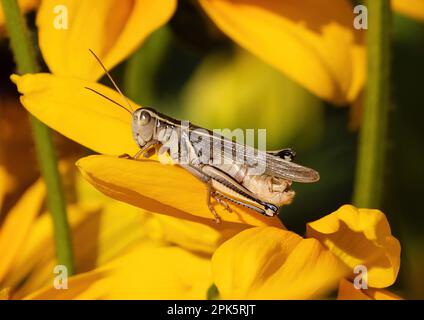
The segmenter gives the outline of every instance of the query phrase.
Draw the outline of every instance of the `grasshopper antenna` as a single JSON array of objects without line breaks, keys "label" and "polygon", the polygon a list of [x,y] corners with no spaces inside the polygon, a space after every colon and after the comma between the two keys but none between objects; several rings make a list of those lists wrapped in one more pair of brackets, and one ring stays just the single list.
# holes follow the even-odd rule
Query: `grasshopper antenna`
[{"label": "grasshopper antenna", "polygon": [[[112,77],[109,72],[101,61],[99,57],[90,49],[89,50],[90,52],[98,62],[113,85],[117,91],[124,99],[127,103],[131,111],[131,113],[134,112],[134,111],[129,100],[128,99],[122,92],[119,88],[116,83]],[[120,106],[122,106],[114,101],[100,94],[102,96],[112,101]],[[89,88],[86,89],[89,89],[99,94],[99,93]],[[124,109],[125,109],[128,111],[125,107]]]},{"label": "grasshopper antenna", "polygon": [[121,104],[108,97],[97,91],[93,89],[88,87],[83,87],[86,89],[95,93],[104,98],[120,107],[132,115],[132,112],[126,108]]}]

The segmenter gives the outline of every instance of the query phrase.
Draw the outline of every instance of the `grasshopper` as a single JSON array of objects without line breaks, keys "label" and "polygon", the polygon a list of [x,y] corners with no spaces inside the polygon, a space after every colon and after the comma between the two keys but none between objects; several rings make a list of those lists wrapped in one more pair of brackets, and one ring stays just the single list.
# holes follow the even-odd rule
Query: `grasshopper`
[{"label": "grasshopper", "polygon": [[151,151],[159,149],[159,153],[167,152],[175,163],[185,169],[207,185],[206,203],[218,224],[221,220],[213,206],[212,199],[231,211],[228,201],[245,207],[264,215],[272,217],[278,213],[280,207],[292,203],[295,193],[291,188],[292,182],[311,183],[319,180],[319,174],[314,170],[294,163],[295,152],[290,149],[283,149],[276,151],[259,151],[252,147],[241,144],[205,129],[191,124],[187,124],[162,114],[151,108],[141,107],[134,111],[129,101],[123,94],[98,57],[90,50],[101,66],[116,89],[128,103],[129,109],[92,89],[86,88],[111,101],[131,114],[132,118],[132,131],[133,137],[140,149],[134,157],[126,156],[135,160],[142,155],[147,158],[152,155]]}]

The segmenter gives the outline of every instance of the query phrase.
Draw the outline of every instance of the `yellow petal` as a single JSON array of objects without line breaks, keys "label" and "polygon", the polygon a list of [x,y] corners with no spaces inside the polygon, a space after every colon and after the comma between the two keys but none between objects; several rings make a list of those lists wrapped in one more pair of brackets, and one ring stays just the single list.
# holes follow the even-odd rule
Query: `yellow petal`
[{"label": "yellow petal", "polygon": [[2,282],[7,273],[10,269],[14,261],[19,254],[26,240],[33,222],[39,212],[45,196],[45,186],[43,181],[39,180],[25,192],[19,201],[8,214],[0,230],[0,283]]},{"label": "yellow petal", "polygon": [[217,0],[201,0],[200,2],[207,13],[224,32],[240,45],[276,68],[320,97],[338,104],[343,104],[354,100],[363,85],[365,76],[365,55],[363,43],[363,34],[353,28],[353,9],[349,1],[343,0],[322,2],[313,0],[298,1],[294,0],[275,1],[269,0],[247,0],[239,1]]},{"label": "yellow petal", "polygon": [[362,209],[358,209],[350,205],[344,205],[337,211],[307,225],[307,236],[317,239],[350,268],[352,278],[356,276],[353,272],[354,268],[359,265],[363,265],[367,267],[368,271],[368,285],[371,287],[381,288],[389,286],[396,280],[400,265],[400,243],[391,233],[390,226],[384,214],[380,210]]},{"label": "yellow petal", "polygon": [[347,280],[341,279],[339,286],[338,295],[337,299],[340,300],[398,300],[403,299],[398,296],[386,290],[380,289],[375,289],[371,288],[364,290],[359,290],[354,287],[353,283]]},{"label": "yellow petal", "polygon": [[[29,281],[32,282],[31,277],[44,278],[47,273],[49,281],[53,275],[53,267],[46,261],[55,260],[55,251],[52,224],[50,213],[45,212],[38,217],[33,223],[29,232],[24,246],[15,260],[13,266],[13,272],[10,272],[4,280],[4,284],[14,289],[24,281],[31,274]],[[72,206],[68,208],[69,223],[72,230],[91,214],[93,216],[99,211],[99,207],[87,207],[83,209]],[[42,272],[37,268],[41,265],[48,268],[47,272]],[[27,281],[22,286],[27,286]],[[37,271],[32,273],[32,271]]]},{"label": "yellow petal", "polygon": [[[26,13],[36,8],[38,5],[40,1],[41,0],[18,0],[18,4],[21,10],[21,12]],[[5,22],[4,11],[3,13],[3,8],[0,4],[0,29],[4,26]]]},{"label": "yellow petal", "polygon": [[[142,0],[94,0],[90,1],[64,0],[59,3],[54,0],[45,0],[40,7],[37,18],[37,24],[39,32],[39,44],[44,58],[52,73],[59,75],[72,76],[89,80],[97,80],[103,73],[98,63],[89,52],[91,48],[100,58],[109,70],[132,53],[146,38],[150,34],[169,20],[175,10],[177,0],[162,0],[158,1]],[[67,7],[68,29],[58,28],[55,24],[60,23],[62,10],[54,11],[59,5]],[[95,18],[92,16],[95,11]]]},{"label": "yellow petal", "polygon": [[304,239],[292,232],[272,227],[259,227],[243,231],[226,242],[216,251],[212,259],[213,278],[222,299],[304,299],[320,297],[328,290],[336,287],[338,282],[347,270],[338,260],[315,239]]},{"label": "yellow petal", "polygon": [[[100,206],[95,204],[87,205],[80,205],[68,208],[73,239],[73,245],[76,268],[79,273],[90,271],[127,252],[130,248],[147,239],[148,235],[146,230],[148,217],[137,208],[118,202],[105,200],[106,205]],[[50,215],[46,213],[35,224],[28,240],[28,245],[21,253],[14,266],[14,271],[9,279],[4,283],[14,288],[25,279],[24,283],[19,286],[18,290],[13,293],[13,298],[20,298],[51,283],[56,275],[52,272],[57,264],[54,248],[53,232]]]},{"label": "yellow petal", "polygon": [[[216,225],[206,203],[207,189],[206,185],[182,168],[170,165],[164,165],[156,161],[144,160],[136,161],[107,156],[90,156],[79,160],[77,164],[85,179],[95,186],[100,191],[113,198],[145,209],[149,211],[173,216],[177,218],[203,223],[220,228],[224,228],[224,224],[217,226]],[[215,208],[223,221],[254,225],[268,225],[281,226],[281,223],[277,217],[269,218],[261,215],[246,208],[232,205],[233,212],[229,212],[215,202]]]},{"label": "yellow petal", "polygon": [[247,226],[240,224],[227,226],[226,224],[218,227],[213,227],[199,223],[181,219],[170,216],[158,214],[152,214],[153,218],[157,225],[156,234],[151,234],[151,237],[172,243],[191,251],[208,254],[212,254],[222,243],[241,231],[247,228]]},{"label": "yellow petal", "polygon": [[102,268],[86,274],[78,275],[69,279],[69,290],[59,290],[49,287],[41,290],[30,296],[31,299],[205,299],[207,291],[212,282],[210,268],[210,260],[196,255],[177,247],[158,247],[154,245],[145,245],[136,249],[131,253],[114,261]]},{"label": "yellow petal", "polygon": [[111,102],[84,88],[91,88],[124,105],[126,101],[113,90],[102,85],[92,82],[46,74],[28,74],[23,76],[12,75],[11,79],[18,86],[18,91],[22,94],[21,101],[25,108],[45,124],[69,138],[91,149],[100,153],[115,155],[120,155],[124,153],[135,154],[138,148],[132,137],[131,128],[131,115]]},{"label": "yellow petal", "polygon": [[[120,218],[124,215],[131,215],[131,211],[137,211],[140,217],[142,226],[139,230],[146,234],[147,237],[163,243],[175,244],[188,250],[208,254],[212,254],[221,243],[247,227],[241,224],[226,226],[222,228],[211,227],[203,224],[180,219],[165,215],[151,213],[114,200],[107,197],[101,193],[79,175],[77,176],[78,199],[87,201],[94,198],[96,202],[107,203],[105,206],[107,211],[116,211],[115,217],[115,222],[112,217],[106,221],[102,218],[102,227],[106,229],[112,229],[111,225],[120,225],[126,223],[126,219]],[[122,236],[117,234],[115,238],[110,239],[108,244],[102,245],[104,250],[109,252],[125,239],[130,237],[130,234],[136,233],[130,228],[137,228],[135,221],[131,224],[128,220],[128,226],[122,229]],[[100,232],[103,229],[99,228]]]},{"label": "yellow petal", "polygon": [[419,21],[424,22],[424,0],[392,0],[392,9],[399,13],[415,19]]}]

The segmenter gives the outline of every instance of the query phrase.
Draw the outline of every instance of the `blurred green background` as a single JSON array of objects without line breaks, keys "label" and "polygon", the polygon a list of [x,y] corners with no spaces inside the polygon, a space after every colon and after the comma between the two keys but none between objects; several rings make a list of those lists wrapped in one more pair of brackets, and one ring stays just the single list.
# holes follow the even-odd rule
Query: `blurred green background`
[{"label": "blurred green background", "polygon": [[[317,169],[321,175],[321,182],[310,185],[296,185],[297,196],[293,204],[282,209],[280,216],[288,228],[303,234],[305,230],[305,223],[319,218],[337,209],[342,205],[351,202],[357,152],[358,128],[352,128],[352,106],[338,107],[322,101],[269,66],[237,46],[218,30],[202,11],[190,2],[181,1],[171,23],[152,34],[144,45],[126,61],[113,70],[113,75],[128,96],[136,102],[144,106],[151,106],[161,112],[180,119],[188,119],[195,124],[208,128],[266,128],[268,149],[291,147],[297,151],[296,162]],[[394,234],[402,243],[402,259],[400,275],[394,289],[405,298],[424,298],[424,216],[419,202],[424,192],[423,146],[424,136],[423,120],[424,116],[424,25],[396,14],[394,21],[393,76],[389,166],[383,212],[388,216]],[[15,68],[6,40],[0,42],[1,69],[0,90],[2,96],[13,95],[15,91],[8,78]]]}]

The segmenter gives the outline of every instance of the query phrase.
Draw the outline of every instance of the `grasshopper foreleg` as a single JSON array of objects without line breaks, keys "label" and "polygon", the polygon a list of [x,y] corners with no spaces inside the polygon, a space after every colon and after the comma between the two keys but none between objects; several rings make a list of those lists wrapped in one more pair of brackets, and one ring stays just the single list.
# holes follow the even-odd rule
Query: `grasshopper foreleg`
[{"label": "grasshopper foreleg", "polygon": [[149,142],[144,146],[133,156],[129,155],[130,154],[125,153],[119,156],[119,158],[127,159],[136,160],[143,154],[145,158],[147,158],[151,157],[154,153],[155,151],[152,152],[152,148],[150,147],[160,144],[158,141],[154,140],[153,140]]},{"label": "grasshopper foreleg", "polygon": [[152,140],[148,142],[137,152],[133,158],[133,159],[137,159],[143,154],[145,158],[148,158],[153,155],[151,151],[151,147],[155,146],[159,144],[161,144],[156,140]]}]

